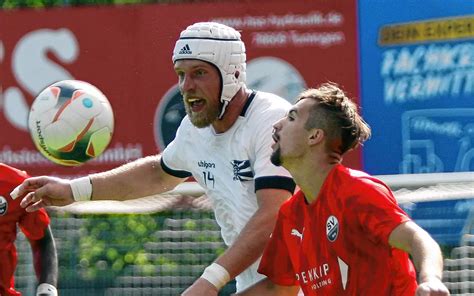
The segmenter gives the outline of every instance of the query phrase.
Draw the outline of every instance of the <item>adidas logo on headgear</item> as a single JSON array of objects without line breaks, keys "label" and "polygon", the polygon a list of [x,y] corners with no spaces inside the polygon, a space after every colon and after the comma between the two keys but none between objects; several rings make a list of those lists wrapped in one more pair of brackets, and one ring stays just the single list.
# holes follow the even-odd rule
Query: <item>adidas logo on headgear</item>
[{"label": "adidas logo on headgear", "polygon": [[189,59],[200,60],[216,66],[220,73],[221,79],[221,94],[220,99],[221,105],[219,119],[223,116],[227,106],[232,99],[245,83],[246,73],[246,61],[245,46],[241,38],[241,34],[233,28],[216,22],[199,22],[189,26],[181,32],[173,50],[172,60],[175,64],[178,60]]},{"label": "adidas logo on headgear", "polygon": [[192,54],[192,52],[188,44],[186,44],[179,52],[179,54]]}]

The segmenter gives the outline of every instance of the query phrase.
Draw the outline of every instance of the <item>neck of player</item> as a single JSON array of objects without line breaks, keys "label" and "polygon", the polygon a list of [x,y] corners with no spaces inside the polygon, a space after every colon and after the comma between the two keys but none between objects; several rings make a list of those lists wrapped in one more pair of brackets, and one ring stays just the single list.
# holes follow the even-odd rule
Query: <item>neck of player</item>
[{"label": "neck of player", "polygon": [[237,120],[241,113],[241,112],[251,93],[252,92],[244,87],[242,87],[236,94],[230,102],[227,107],[223,117],[220,119],[213,122],[212,125],[214,129],[217,134],[225,132],[230,129]]},{"label": "neck of player", "polygon": [[335,163],[329,161],[328,155],[320,152],[316,152],[312,151],[291,165],[285,165],[285,166],[291,174],[294,180],[305,196],[306,201],[310,204],[316,201],[326,178],[329,173],[335,165]]}]

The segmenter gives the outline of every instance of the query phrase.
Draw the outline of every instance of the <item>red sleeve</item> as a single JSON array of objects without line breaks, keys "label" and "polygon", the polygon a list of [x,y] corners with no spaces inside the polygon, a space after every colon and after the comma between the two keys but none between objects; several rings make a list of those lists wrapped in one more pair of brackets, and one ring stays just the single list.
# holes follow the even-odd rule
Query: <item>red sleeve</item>
[{"label": "red sleeve", "polygon": [[370,239],[375,243],[379,243],[388,244],[388,240],[391,233],[398,225],[410,220],[408,216],[398,205],[390,189],[383,184],[372,180],[368,180],[364,182],[359,192],[364,192],[352,198],[353,205],[349,207],[354,215],[358,222],[367,234]]},{"label": "red sleeve", "polygon": [[43,208],[39,210],[34,212],[26,212],[21,218],[19,222],[20,228],[27,238],[32,240],[36,240],[41,239],[44,235],[45,229],[50,223],[50,219],[47,213]]},{"label": "red sleeve", "polygon": [[259,267],[258,272],[267,276],[273,283],[286,286],[299,285],[299,284],[296,278],[285,241],[283,233],[285,217],[280,213],[272,235],[264,251]]}]

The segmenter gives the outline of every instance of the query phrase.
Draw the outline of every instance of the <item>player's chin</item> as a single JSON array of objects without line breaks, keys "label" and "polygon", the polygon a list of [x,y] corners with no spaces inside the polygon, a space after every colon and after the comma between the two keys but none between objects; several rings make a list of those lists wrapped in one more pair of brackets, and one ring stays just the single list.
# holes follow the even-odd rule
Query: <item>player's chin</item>
[{"label": "player's chin", "polygon": [[198,128],[204,128],[210,126],[212,122],[208,120],[205,117],[204,119],[197,116],[193,116],[195,117],[190,117],[190,119],[193,125]]},{"label": "player's chin", "polygon": [[280,166],[282,165],[281,156],[281,151],[279,147],[275,149],[274,149],[271,155],[270,160],[275,166]]}]

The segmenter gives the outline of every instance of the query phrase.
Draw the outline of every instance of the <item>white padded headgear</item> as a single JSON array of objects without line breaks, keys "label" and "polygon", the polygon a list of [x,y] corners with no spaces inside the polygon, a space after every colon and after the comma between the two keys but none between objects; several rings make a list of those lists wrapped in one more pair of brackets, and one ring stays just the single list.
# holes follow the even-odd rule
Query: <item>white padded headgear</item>
[{"label": "white padded headgear", "polygon": [[[173,63],[182,59],[196,59],[208,62],[217,67],[220,72],[222,78],[221,101],[222,107],[219,118],[222,117],[228,104],[239,90],[245,84],[246,78],[246,61],[245,46],[241,39],[240,33],[231,27],[221,24],[213,22],[201,22],[188,26],[185,30],[181,32],[180,36],[175,45],[172,58]],[[236,78],[236,72],[240,72]]]}]

